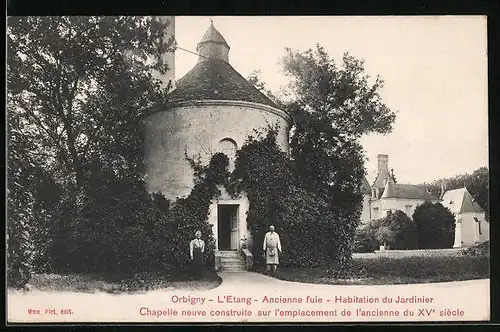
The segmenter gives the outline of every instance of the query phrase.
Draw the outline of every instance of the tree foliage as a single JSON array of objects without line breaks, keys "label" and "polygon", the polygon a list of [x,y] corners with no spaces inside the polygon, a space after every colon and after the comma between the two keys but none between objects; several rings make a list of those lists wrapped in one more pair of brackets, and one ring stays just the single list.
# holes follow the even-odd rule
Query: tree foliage
[{"label": "tree foliage", "polygon": [[357,228],[355,234],[353,252],[358,253],[366,253],[373,252],[378,249],[379,243],[375,236],[375,230],[372,228],[370,222]]},{"label": "tree foliage", "polygon": [[416,225],[411,218],[409,218],[404,212],[397,210],[393,212],[390,212],[386,217],[371,221],[367,228],[367,232],[377,241],[379,245],[388,245],[391,249],[402,250],[416,249],[418,244],[418,231]]},{"label": "tree foliage", "polygon": [[[243,191],[247,194],[250,204],[247,219],[254,243],[252,250],[255,257],[263,257],[261,243],[270,225],[274,225],[281,238],[284,251],[280,258],[283,265],[304,266],[314,266],[327,263],[341,262],[345,256],[343,248],[344,240],[342,230],[342,221],[333,218],[329,210],[329,204],[314,192],[308,191],[300,187],[294,174],[294,165],[286,153],[281,150],[276,142],[277,128],[270,127],[266,133],[257,133],[257,137],[249,137],[247,141],[237,153],[234,171],[232,175],[232,180],[228,187],[230,193],[237,195]],[[327,234],[339,234],[333,238]]]},{"label": "tree foliage", "polygon": [[320,45],[304,52],[294,52],[288,48],[282,62],[284,71],[291,81],[286,92],[291,101],[287,107],[294,120],[291,141],[291,153],[296,165],[296,173],[303,186],[318,190],[325,199],[332,203],[332,208],[345,217],[355,220],[361,203],[361,199],[358,190],[365,172],[363,149],[358,140],[361,136],[370,132],[385,133],[390,131],[395,115],[382,101],[379,92],[384,83],[378,76],[373,84],[369,83],[369,78],[365,73],[363,62],[345,53],[340,66]]},{"label": "tree foliage", "polygon": [[423,204],[418,206],[415,210],[413,217],[418,229],[418,238],[419,248],[424,249],[451,248],[454,244],[455,228],[455,220],[453,215],[449,210],[439,203],[426,202]]},{"label": "tree foliage", "polygon": [[340,65],[332,58],[328,54],[323,47],[317,45],[315,49],[310,49],[304,52],[296,52],[286,48],[286,54],[282,61],[284,71],[291,80],[287,90],[288,96],[302,107],[306,108],[309,113],[313,113],[322,119],[327,120],[335,130],[345,136],[358,138],[362,135],[373,132],[380,133],[387,133],[391,131],[395,115],[383,102],[379,94],[380,90],[383,86],[383,80],[377,76],[374,83],[370,84],[370,77],[365,73],[364,62],[345,52]]},{"label": "tree foliage", "polygon": [[[10,143],[10,147],[8,151],[9,164],[7,165],[9,175],[7,183],[7,208],[9,212],[7,216],[7,283],[9,287],[22,288],[29,280],[33,270],[32,261],[34,256],[32,238],[32,229],[30,229],[30,219],[33,215],[34,197],[34,186],[36,165],[28,157],[26,153],[29,147],[29,142],[23,139],[22,135],[17,130],[7,132]],[[8,120],[16,124],[20,119],[15,116],[10,116]]]},{"label": "tree foliage", "polygon": [[[255,179],[261,179],[266,172],[276,172],[277,176],[271,176],[260,184],[256,181],[253,187],[245,189],[255,192],[255,200],[259,200],[260,215],[254,217],[249,210],[249,220],[260,221],[259,237],[270,222],[274,222],[280,218],[270,214],[274,221],[267,221],[266,216],[271,210],[266,211],[266,206],[279,204],[284,216],[289,216],[283,232],[290,233],[290,240],[286,239],[287,235],[282,235],[291,247],[289,254],[297,264],[314,264],[322,257],[330,262],[342,264],[350,258],[354,244],[353,240],[360,216],[362,198],[359,190],[364,173],[364,153],[359,141],[361,136],[370,132],[385,133],[390,131],[395,115],[382,101],[379,92],[384,83],[378,76],[372,84],[365,72],[363,62],[345,53],[339,66],[319,44],[316,49],[298,53],[287,48],[282,63],[283,71],[291,79],[282,96],[274,95],[259,78],[258,72],[251,73],[250,80],[257,88],[284,107],[293,119],[290,141],[291,164],[276,163],[270,156],[252,155],[263,166],[245,164],[246,171],[256,168]],[[266,195],[266,186],[277,186],[283,198],[273,196],[273,191]],[[261,143],[252,142],[251,146],[267,145],[264,139]],[[275,181],[280,175],[283,180]],[[271,151],[269,145],[264,151]],[[276,167],[283,164],[282,170]]]},{"label": "tree foliage", "polygon": [[[97,160],[117,171],[123,171],[141,161],[141,147],[133,144],[135,139],[131,125],[136,118],[139,110],[154,101],[161,100],[165,93],[151,74],[153,69],[164,72],[167,68],[159,54],[167,49],[170,42],[163,39],[166,24],[154,21],[151,17],[65,17],[47,16],[43,17],[9,17],[7,29],[7,74],[8,102],[21,118],[19,125],[24,136],[37,146],[30,154],[44,155],[46,166],[62,181],[79,185],[83,182],[84,170],[88,163]],[[135,158],[136,163],[125,163],[122,159],[128,156]]]},{"label": "tree foliage", "polygon": [[[23,225],[32,230],[31,237],[36,249],[33,255],[36,269],[69,268],[72,258],[67,255],[76,245],[73,241],[80,230],[90,226],[99,228],[110,215],[106,205],[94,193],[110,194],[108,204],[121,195],[115,191],[117,183],[130,182],[132,188],[139,182],[142,157],[140,130],[135,124],[139,110],[153,102],[162,100],[166,92],[152,76],[151,71],[165,72],[168,68],[160,56],[173,42],[162,37],[168,23],[159,23],[151,17],[34,17],[9,17],[7,27],[8,165],[8,221],[10,241],[21,238],[19,216],[23,216]],[[90,209],[96,218],[96,225],[84,218]],[[13,263],[20,256],[10,251],[8,261]],[[122,214],[132,213],[124,207]],[[23,213],[18,210],[22,204]],[[101,209],[92,211],[90,207]]]}]

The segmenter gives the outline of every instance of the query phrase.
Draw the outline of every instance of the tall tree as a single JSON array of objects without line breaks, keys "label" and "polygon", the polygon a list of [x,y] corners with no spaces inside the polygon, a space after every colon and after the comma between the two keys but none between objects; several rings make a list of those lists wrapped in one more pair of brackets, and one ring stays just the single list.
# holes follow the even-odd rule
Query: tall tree
[{"label": "tall tree", "polygon": [[379,94],[384,82],[378,77],[371,84],[365,71],[363,62],[345,53],[339,65],[321,46],[317,45],[316,49],[303,52],[296,52],[289,49],[282,61],[284,71],[291,80],[286,91],[286,98],[292,101],[287,109],[294,117],[294,127],[292,131],[291,145],[292,155],[296,163],[297,174],[302,180],[304,186],[321,190],[330,202],[345,215],[353,217],[359,212],[359,204],[360,198],[357,192],[364,174],[364,153],[359,141],[360,136],[373,132],[380,133],[390,132],[395,115],[383,102]]},{"label": "tall tree", "polygon": [[[154,102],[162,101],[167,92],[152,75],[153,70],[164,73],[168,68],[161,55],[173,45],[173,40],[164,38],[169,23],[157,20],[153,17],[9,17],[7,27],[7,90],[9,119],[8,124],[8,142],[9,222],[16,213],[15,207],[25,200],[23,189],[30,195],[25,221],[36,227],[37,243],[50,243],[52,255],[68,255],[68,245],[81,228],[80,208],[89,204],[90,197],[100,191],[94,189],[114,183],[112,178],[139,180],[142,159],[141,133],[135,122],[141,109]],[[20,239],[21,227],[10,221],[11,239]],[[20,177],[18,172],[32,165],[38,172],[29,172],[31,177]],[[43,214],[43,221],[37,214]]]},{"label": "tall tree", "polygon": [[335,229],[332,243],[326,246],[332,248],[328,254],[341,257],[341,262],[348,258],[352,249],[354,233],[358,223],[361,207],[361,197],[359,190],[364,173],[364,153],[359,141],[361,136],[370,133],[386,133],[391,131],[395,115],[383,102],[379,93],[384,83],[378,76],[372,83],[365,71],[363,62],[345,53],[339,65],[319,44],[315,49],[299,52],[287,49],[282,61],[284,73],[290,78],[290,82],[281,95],[273,94],[259,78],[258,72],[252,73],[249,78],[256,87],[286,109],[293,118],[290,145],[296,181],[300,188],[316,195],[318,199],[329,204],[329,219]]},{"label": "tall tree", "polygon": [[117,154],[128,150],[130,156],[141,156],[131,139],[134,130],[125,130],[134,120],[139,110],[152,102],[161,100],[165,93],[151,75],[152,68],[164,73],[168,69],[160,54],[170,46],[171,42],[164,39],[165,23],[158,22],[149,17],[9,17],[7,29],[8,65],[7,76],[8,102],[22,119],[21,130],[26,139],[36,143],[36,148],[29,153],[45,156],[45,166],[50,168],[61,179],[78,186],[82,184],[86,167],[93,159],[113,168],[128,167]]},{"label": "tall tree", "polygon": [[286,48],[286,55],[282,60],[283,70],[292,79],[287,89],[289,97],[295,100],[310,113],[318,115],[344,136],[358,138],[362,135],[374,132],[379,133],[389,133],[392,129],[392,124],[395,119],[395,114],[383,102],[379,93],[383,85],[383,80],[377,76],[372,84],[370,81],[370,76],[366,74],[363,61],[345,53],[340,64],[330,57],[323,47],[318,44],[314,50],[310,49],[304,52],[296,52]]}]

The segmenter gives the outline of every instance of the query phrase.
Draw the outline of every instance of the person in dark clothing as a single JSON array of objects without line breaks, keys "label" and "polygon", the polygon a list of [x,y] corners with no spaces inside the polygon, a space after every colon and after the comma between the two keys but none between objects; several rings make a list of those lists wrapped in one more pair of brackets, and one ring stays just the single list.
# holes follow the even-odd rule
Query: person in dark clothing
[{"label": "person in dark clothing", "polygon": [[203,254],[205,250],[205,242],[201,239],[202,233],[198,230],[195,234],[195,238],[190,243],[190,254],[192,269],[192,276],[198,279],[202,279],[204,274],[203,261]]}]

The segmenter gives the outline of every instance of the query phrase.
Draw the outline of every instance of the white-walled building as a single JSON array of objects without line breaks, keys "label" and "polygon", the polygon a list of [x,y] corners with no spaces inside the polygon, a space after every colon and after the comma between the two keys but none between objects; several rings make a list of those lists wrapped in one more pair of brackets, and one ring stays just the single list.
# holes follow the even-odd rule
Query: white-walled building
[{"label": "white-walled building", "polygon": [[386,216],[389,210],[393,211],[398,210],[402,211],[411,218],[417,207],[427,201],[434,203],[440,203],[454,214],[456,222],[454,247],[466,247],[479,242],[489,241],[489,222],[486,220],[484,211],[474,199],[465,187],[458,189],[446,191],[438,198],[431,194],[424,188],[420,186],[408,184],[399,184],[395,182],[393,171],[390,171],[388,165],[388,155],[383,154],[379,154],[377,159],[378,165],[378,172],[370,191],[366,190],[367,179],[363,182],[363,207],[361,225]]},{"label": "white-walled building", "polygon": [[454,214],[456,223],[455,232],[455,238],[454,247],[466,247],[479,242],[484,242],[489,240],[489,222],[486,221],[485,212],[474,199],[467,189],[465,187],[460,189],[450,190],[445,192],[442,198],[442,204],[450,210]]}]

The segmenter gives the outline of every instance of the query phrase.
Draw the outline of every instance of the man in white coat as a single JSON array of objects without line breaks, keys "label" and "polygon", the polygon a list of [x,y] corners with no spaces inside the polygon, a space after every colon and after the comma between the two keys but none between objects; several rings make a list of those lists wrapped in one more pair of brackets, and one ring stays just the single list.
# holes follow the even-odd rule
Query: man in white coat
[{"label": "man in white coat", "polygon": [[266,233],[264,238],[263,249],[265,253],[267,268],[268,273],[271,269],[275,273],[279,264],[279,255],[282,251],[279,235],[274,231],[274,226],[270,225],[269,232]]}]

